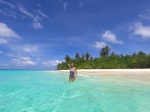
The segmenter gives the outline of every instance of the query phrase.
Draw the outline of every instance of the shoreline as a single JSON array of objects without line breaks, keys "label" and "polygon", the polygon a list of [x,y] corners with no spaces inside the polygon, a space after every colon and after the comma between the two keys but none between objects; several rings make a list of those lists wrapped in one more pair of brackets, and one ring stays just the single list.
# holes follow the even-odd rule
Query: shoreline
[{"label": "shoreline", "polygon": [[[80,73],[87,73],[87,75],[91,75],[91,73],[106,73],[104,72],[110,73],[108,72],[115,73],[119,72],[128,73],[140,73],[138,72],[142,73],[140,72],[144,73],[142,72],[146,73],[150,73],[150,69],[77,69],[77,72]],[[69,73],[69,69],[67,70],[58,70],[56,71],[67,73]]]},{"label": "shoreline", "polygon": [[[132,79],[141,80],[150,82],[150,69],[78,69],[77,71],[77,75],[80,76],[84,75],[89,76],[105,77],[121,78],[125,78]],[[69,70],[58,70],[56,71],[61,72],[68,75],[69,74]]]}]

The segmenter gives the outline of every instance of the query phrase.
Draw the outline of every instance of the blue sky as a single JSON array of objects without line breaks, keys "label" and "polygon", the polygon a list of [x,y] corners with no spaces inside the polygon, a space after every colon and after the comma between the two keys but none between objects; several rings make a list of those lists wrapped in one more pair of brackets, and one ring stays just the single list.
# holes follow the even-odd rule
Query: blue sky
[{"label": "blue sky", "polygon": [[10,0],[0,0],[0,68],[3,69],[55,69],[57,64],[64,61],[64,57],[68,54],[69,56],[74,57],[76,53],[82,54],[88,52],[94,57],[99,57],[99,50],[107,45],[111,48],[111,50],[118,54],[131,54],[140,51],[142,51],[146,53],[150,53],[150,0]]}]

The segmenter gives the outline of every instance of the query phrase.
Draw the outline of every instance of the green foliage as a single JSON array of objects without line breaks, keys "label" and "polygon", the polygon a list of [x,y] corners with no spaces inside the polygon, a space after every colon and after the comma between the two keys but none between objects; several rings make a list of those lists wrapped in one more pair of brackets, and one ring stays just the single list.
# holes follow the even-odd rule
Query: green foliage
[{"label": "green foliage", "polygon": [[100,57],[107,57],[109,53],[110,49],[107,45],[106,47],[102,48],[100,52]]},{"label": "green foliage", "polygon": [[79,52],[78,54],[77,52],[75,56],[76,60],[79,60],[80,58]]},{"label": "green foliage", "polygon": [[67,62],[71,60],[71,59],[67,54],[65,58],[66,62]]},{"label": "green foliage", "polygon": [[90,58],[90,54],[87,52],[85,55],[86,60],[89,60]]},{"label": "green foliage", "polygon": [[114,52],[112,52],[109,54],[110,49],[107,45],[106,47],[102,48],[100,52],[100,58],[95,58],[91,57],[91,55],[87,52],[86,54],[82,54],[80,57],[79,53],[76,53],[75,55],[75,59],[71,58],[67,54],[65,58],[66,62],[59,63],[57,66],[57,69],[60,70],[64,69],[68,69],[68,64],[70,63],[74,63],[75,67],[78,69],[117,69],[134,68],[150,68],[150,54],[145,54],[144,52],[140,51],[138,53],[134,53],[131,55],[125,55],[125,56],[122,54],[119,55]]}]

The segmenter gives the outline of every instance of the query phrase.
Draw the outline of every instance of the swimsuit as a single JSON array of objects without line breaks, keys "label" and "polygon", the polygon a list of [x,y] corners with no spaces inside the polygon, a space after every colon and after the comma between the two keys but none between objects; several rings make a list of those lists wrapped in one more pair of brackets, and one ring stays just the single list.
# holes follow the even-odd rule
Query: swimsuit
[{"label": "swimsuit", "polygon": [[74,72],[70,71],[70,75],[69,75],[72,79],[74,76]]},{"label": "swimsuit", "polygon": [[70,69],[70,75],[68,75],[72,78],[73,78],[75,74],[75,70],[74,69]]}]

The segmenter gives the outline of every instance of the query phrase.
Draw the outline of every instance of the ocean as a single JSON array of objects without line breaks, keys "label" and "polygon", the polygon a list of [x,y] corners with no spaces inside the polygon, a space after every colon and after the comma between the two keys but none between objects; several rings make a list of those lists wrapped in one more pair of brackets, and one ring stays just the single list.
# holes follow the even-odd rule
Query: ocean
[{"label": "ocean", "polygon": [[91,76],[84,74],[80,76],[73,82],[68,82],[68,75],[55,71],[47,71],[25,70],[0,70],[0,112],[150,112],[150,83],[148,82],[132,79],[124,78],[102,77],[95,76]]}]

